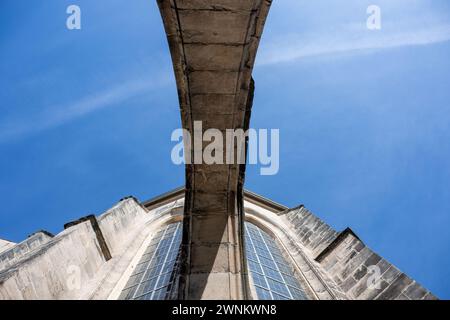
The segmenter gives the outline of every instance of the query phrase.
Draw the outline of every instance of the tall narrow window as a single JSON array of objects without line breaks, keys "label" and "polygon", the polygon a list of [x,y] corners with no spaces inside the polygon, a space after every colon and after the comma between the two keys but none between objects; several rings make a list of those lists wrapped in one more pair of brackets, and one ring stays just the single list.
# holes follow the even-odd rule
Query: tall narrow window
[{"label": "tall narrow window", "polygon": [[245,227],[246,252],[248,265],[258,299],[263,300],[308,300],[307,296],[295,276],[292,267],[284,257],[274,238],[253,224],[246,222]]},{"label": "tall narrow window", "polygon": [[177,268],[177,260],[180,248],[182,232],[182,227],[181,223],[175,223],[169,225],[155,235],[140,260],[129,279],[119,298],[122,300],[164,300],[169,298],[172,292],[173,286],[173,282]]},{"label": "tall narrow window", "polygon": [[[182,233],[182,223],[175,223],[167,226],[155,235],[146,249],[138,264],[132,273],[119,298],[123,300],[165,300],[173,296],[174,280],[178,271],[178,262]],[[245,222],[246,254],[251,277],[258,299],[263,300],[304,300],[308,298],[294,274],[291,264],[284,257],[274,238],[253,224]]]}]

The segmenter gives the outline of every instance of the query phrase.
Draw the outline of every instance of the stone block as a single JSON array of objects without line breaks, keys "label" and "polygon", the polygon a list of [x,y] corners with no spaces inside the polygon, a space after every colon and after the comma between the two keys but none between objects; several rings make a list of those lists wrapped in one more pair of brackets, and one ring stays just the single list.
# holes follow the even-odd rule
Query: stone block
[{"label": "stone block", "polygon": [[412,281],[409,277],[404,274],[400,274],[389,287],[384,290],[378,297],[375,298],[378,300],[392,300],[399,296],[406,287],[410,285]]},{"label": "stone block", "polygon": [[369,278],[372,275],[366,274],[351,291],[351,295],[358,300],[372,300],[387,288],[389,284],[385,280],[380,280],[376,285],[372,286],[367,282],[372,283]]},{"label": "stone block", "polygon": [[234,275],[230,273],[212,273],[208,274],[204,273],[199,273],[195,274],[191,274],[189,284],[190,284],[188,298],[194,300],[204,299],[213,300],[232,300],[242,298],[237,292],[236,285],[236,282],[239,281],[240,274]]},{"label": "stone block", "polygon": [[203,10],[231,11],[251,11],[255,5],[259,1],[251,0],[216,0],[212,3],[211,1],[207,0],[177,0],[177,8],[184,10],[188,9]]},{"label": "stone block", "polygon": [[381,258],[378,254],[374,253],[373,254],[368,257],[368,258],[364,263],[364,265],[368,267],[377,265],[381,259]]},{"label": "stone block", "polygon": [[341,285],[341,289],[345,292],[347,292],[356,285],[357,281],[352,277],[348,277]]},{"label": "stone block", "polygon": [[401,272],[395,267],[391,265],[387,270],[382,276],[388,283],[392,283],[397,277],[398,276],[399,276]]},{"label": "stone block", "polygon": [[439,299],[430,292],[428,292],[423,299],[424,300],[437,300]]},{"label": "stone block", "polygon": [[229,205],[229,199],[230,195],[226,192],[213,192],[207,193],[199,191],[194,191],[193,204],[194,209],[195,207],[195,212],[193,212],[193,215],[223,215],[224,212],[227,212]]},{"label": "stone block", "polygon": [[409,286],[404,292],[403,294],[407,297],[412,300],[419,300],[425,297],[425,296],[428,292],[427,290],[417,283],[415,282]]},{"label": "stone block", "polygon": [[236,90],[236,86],[238,77],[238,72],[230,71],[194,71],[189,73],[189,83],[190,89],[192,94],[235,94]]},{"label": "stone block", "polygon": [[340,274],[341,279],[345,279],[350,275],[361,265],[362,265],[373,252],[369,249],[366,247],[357,255],[351,260],[349,261]]},{"label": "stone block", "polygon": [[212,114],[216,116],[225,115],[232,115],[234,111],[235,101],[235,94],[197,94],[191,96],[191,109],[193,114]]},{"label": "stone block", "polygon": [[191,218],[192,223],[191,226],[192,230],[191,235],[191,239],[192,243],[196,244],[201,243],[222,243],[232,241],[229,236],[228,224],[230,219],[228,215],[224,214],[217,215],[209,215],[199,216],[193,215]]},{"label": "stone block", "polygon": [[204,71],[213,70],[218,70],[239,71],[241,66],[241,61],[243,50],[243,45],[204,44],[187,44],[184,46],[186,55],[187,65],[189,70],[200,70]]},{"label": "stone block", "polygon": [[199,273],[225,273],[230,272],[235,273],[237,272],[235,264],[229,258],[230,252],[237,248],[227,244],[211,245],[199,245],[191,244],[191,260],[190,265],[192,274]]},{"label": "stone block", "polygon": [[179,10],[179,16],[184,44],[194,43],[213,44],[244,44],[246,39],[250,15],[248,13],[223,11],[195,10]]},{"label": "stone block", "polygon": [[367,274],[367,268],[363,265],[355,271],[353,275],[353,276],[356,280],[360,280],[362,278]]}]

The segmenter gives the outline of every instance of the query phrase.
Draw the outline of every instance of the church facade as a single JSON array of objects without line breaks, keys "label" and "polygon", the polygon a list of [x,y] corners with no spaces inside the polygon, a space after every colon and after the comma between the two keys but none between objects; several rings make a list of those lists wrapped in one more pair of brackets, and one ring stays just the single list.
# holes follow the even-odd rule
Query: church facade
[{"label": "church facade", "polygon": [[[367,247],[351,229],[336,231],[304,207],[288,208],[244,189],[246,165],[228,159],[218,164],[192,163],[186,164],[186,183],[184,187],[144,202],[131,197],[123,199],[108,211],[98,216],[91,215],[66,224],[63,231],[55,236],[45,231],[36,232],[18,244],[0,239],[0,299],[70,299],[153,300],[175,299],[186,300],[213,299],[236,300],[248,299],[271,300],[340,300],[403,299],[408,300],[437,299],[433,294]],[[257,50],[271,4],[271,0],[157,0],[172,56],[183,129],[195,136],[195,122],[202,121],[202,130],[248,130],[252,111],[255,88],[252,73]],[[195,150],[186,149],[191,160],[196,158]],[[235,146],[226,145],[234,151]]]},{"label": "church facade", "polygon": [[[181,188],[142,203],[132,197],[123,199],[109,210],[98,216],[88,216],[65,225],[65,230],[54,236],[44,231],[37,232],[18,244],[0,240],[0,299],[72,299],[149,300],[176,299],[180,296],[179,289],[185,189]],[[352,230],[348,229],[338,232],[317,217],[302,205],[290,209],[246,190],[244,196],[245,219],[244,224],[245,261],[240,261],[247,268],[243,274],[246,290],[243,294],[245,299],[266,300],[316,300],[391,299],[437,299],[433,294],[367,247]],[[235,280],[231,273],[228,278],[210,283],[203,295],[203,299],[222,299],[225,282],[231,283]],[[225,266],[231,257],[215,255],[215,265]],[[205,286],[201,283],[191,285]]]}]

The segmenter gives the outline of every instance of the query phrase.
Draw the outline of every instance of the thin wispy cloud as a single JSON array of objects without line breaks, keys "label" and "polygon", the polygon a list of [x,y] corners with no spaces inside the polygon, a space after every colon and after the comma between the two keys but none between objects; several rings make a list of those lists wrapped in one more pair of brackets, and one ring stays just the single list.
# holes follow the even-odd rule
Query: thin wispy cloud
[{"label": "thin wispy cloud", "polygon": [[150,92],[154,89],[170,83],[170,76],[163,76],[151,79],[146,79],[130,80],[122,84],[103,89],[94,94],[83,96],[71,103],[43,107],[41,112],[14,119],[4,120],[0,125],[0,143],[21,138],[49,129],[59,126],[74,120],[88,115],[99,110],[117,106],[126,102],[126,101]]},{"label": "thin wispy cloud", "polygon": [[450,24],[441,24],[443,25],[434,26],[421,29],[394,32],[381,30],[377,31],[370,31],[361,26],[348,26],[337,31],[329,32],[318,32],[308,36],[295,34],[271,41],[266,45],[262,45],[258,61],[258,65],[269,65],[294,61],[298,59],[311,57],[324,56],[332,54],[350,54],[365,53],[372,50],[379,50],[411,46],[430,45],[445,42],[450,40]]}]

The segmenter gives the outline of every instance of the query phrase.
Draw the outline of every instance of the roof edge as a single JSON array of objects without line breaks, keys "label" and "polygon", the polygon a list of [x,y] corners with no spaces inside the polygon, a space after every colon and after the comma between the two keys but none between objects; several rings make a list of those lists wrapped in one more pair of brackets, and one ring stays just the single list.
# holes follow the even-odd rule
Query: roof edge
[{"label": "roof edge", "polygon": [[[148,209],[151,209],[157,205],[159,205],[167,203],[183,197],[185,193],[185,187],[180,187],[170,191],[142,202],[142,205]],[[244,191],[244,200],[260,205],[268,209],[276,212],[280,212],[288,210],[289,208],[283,205],[269,199],[246,189]]]}]

